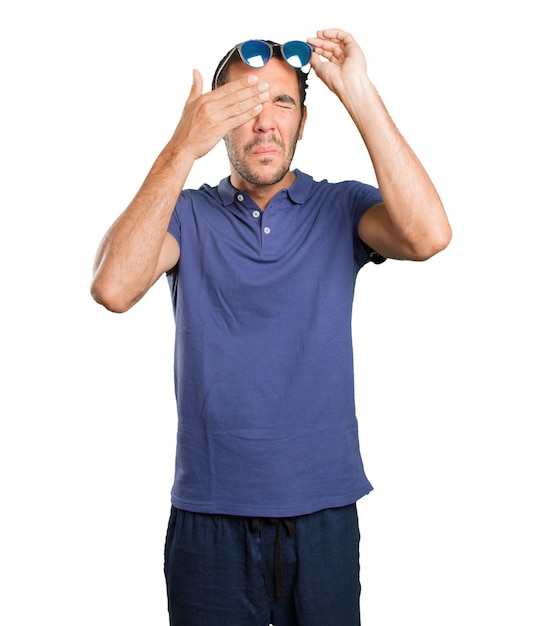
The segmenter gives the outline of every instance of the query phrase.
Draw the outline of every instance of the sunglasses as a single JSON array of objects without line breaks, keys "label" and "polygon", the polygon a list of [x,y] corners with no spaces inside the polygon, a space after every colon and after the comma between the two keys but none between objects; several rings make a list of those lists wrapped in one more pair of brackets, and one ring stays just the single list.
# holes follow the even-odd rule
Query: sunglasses
[{"label": "sunglasses", "polygon": [[284,59],[289,65],[296,69],[304,68],[309,64],[313,49],[311,45],[305,42],[299,41],[290,41],[283,44],[275,44],[260,40],[249,40],[235,46],[225,58],[215,74],[213,81],[213,89],[215,87],[222,71],[236,50],[238,51],[243,62],[250,67],[255,68],[260,68],[266,65],[272,56],[274,47],[279,48]]}]

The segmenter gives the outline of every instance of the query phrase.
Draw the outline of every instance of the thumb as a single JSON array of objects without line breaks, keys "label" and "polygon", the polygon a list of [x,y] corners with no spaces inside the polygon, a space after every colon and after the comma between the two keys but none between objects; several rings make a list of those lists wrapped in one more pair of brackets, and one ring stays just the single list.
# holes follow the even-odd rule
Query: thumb
[{"label": "thumb", "polygon": [[318,77],[323,78],[324,73],[326,70],[325,66],[330,64],[322,58],[322,56],[314,52],[313,51],[310,61],[310,65]]},{"label": "thumb", "polygon": [[193,71],[193,81],[190,92],[188,97],[187,102],[190,102],[198,98],[202,95],[203,84],[203,80],[200,72],[196,68]]}]

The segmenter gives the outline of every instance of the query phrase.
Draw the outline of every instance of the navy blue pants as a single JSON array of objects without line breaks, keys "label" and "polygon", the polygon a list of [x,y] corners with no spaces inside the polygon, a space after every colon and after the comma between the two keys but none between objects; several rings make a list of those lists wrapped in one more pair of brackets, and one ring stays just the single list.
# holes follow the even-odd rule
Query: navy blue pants
[{"label": "navy blue pants", "polygon": [[340,508],[326,510],[304,516],[286,519],[252,518],[194,513],[172,508],[165,545],[165,573],[171,626],[312,626],[356,626],[360,624],[359,605],[360,588],[359,575],[359,530],[355,504]]}]

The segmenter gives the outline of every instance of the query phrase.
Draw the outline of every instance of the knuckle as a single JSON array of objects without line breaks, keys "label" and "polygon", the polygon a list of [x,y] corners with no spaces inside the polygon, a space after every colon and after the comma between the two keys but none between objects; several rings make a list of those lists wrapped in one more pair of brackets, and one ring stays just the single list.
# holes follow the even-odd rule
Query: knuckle
[{"label": "knuckle", "polygon": [[205,102],[201,104],[199,111],[201,118],[211,125],[218,117],[218,112],[215,108],[211,102]]},{"label": "knuckle", "polygon": [[245,113],[245,107],[244,103],[239,101],[235,101],[232,106],[231,109],[233,114],[237,116],[239,116]]}]

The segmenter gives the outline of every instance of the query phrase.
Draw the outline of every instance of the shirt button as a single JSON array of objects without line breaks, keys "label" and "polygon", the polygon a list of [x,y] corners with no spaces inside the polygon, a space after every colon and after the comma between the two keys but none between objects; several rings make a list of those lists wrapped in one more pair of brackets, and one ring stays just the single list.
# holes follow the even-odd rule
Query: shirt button
[{"label": "shirt button", "polygon": [[264,233],[268,235],[269,233],[270,235],[271,230],[270,228],[266,226],[264,229]]},{"label": "shirt button", "polygon": [[260,216],[260,211],[256,210],[254,210],[252,214],[253,217],[255,218],[259,218]]},{"label": "shirt button", "polygon": [[237,200],[241,202],[244,200],[244,196],[242,194],[238,194],[237,196]]}]

